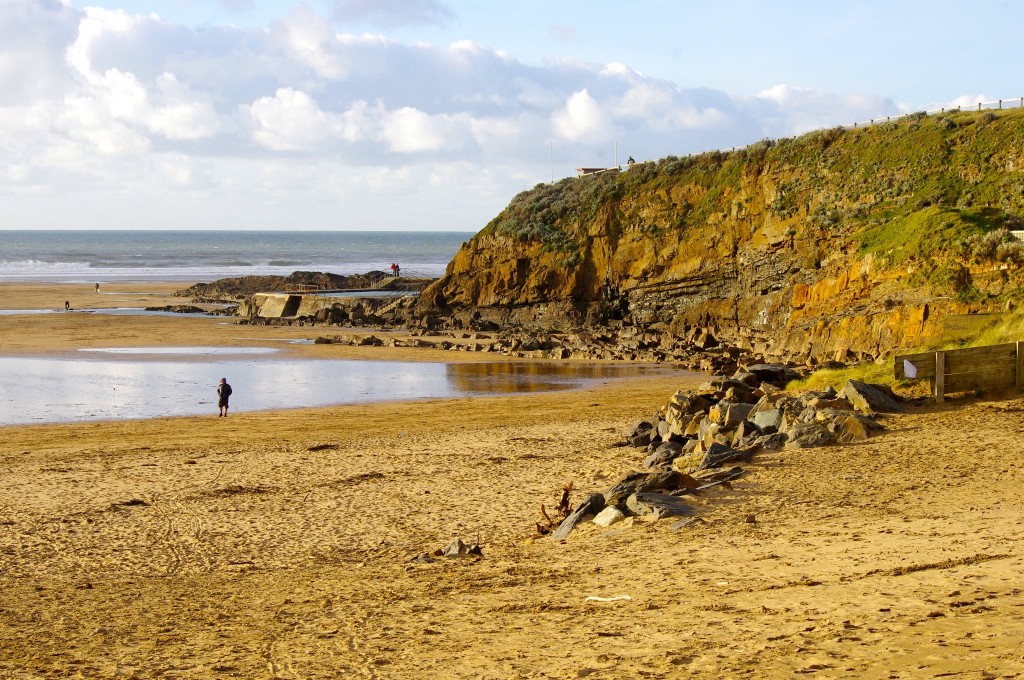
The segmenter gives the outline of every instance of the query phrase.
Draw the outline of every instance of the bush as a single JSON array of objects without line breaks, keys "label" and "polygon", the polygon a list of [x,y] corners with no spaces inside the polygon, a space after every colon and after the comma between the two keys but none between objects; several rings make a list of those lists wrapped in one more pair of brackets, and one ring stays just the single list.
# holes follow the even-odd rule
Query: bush
[{"label": "bush", "polygon": [[1001,243],[997,247],[995,253],[995,259],[1000,262],[1006,262],[1016,264],[1024,263],[1024,242],[1014,239]]},{"label": "bush", "polygon": [[998,247],[1011,238],[1007,229],[996,229],[985,234],[972,236],[968,241],[968,248],[970,256],[977,262],[981,262],[996,259]]}]

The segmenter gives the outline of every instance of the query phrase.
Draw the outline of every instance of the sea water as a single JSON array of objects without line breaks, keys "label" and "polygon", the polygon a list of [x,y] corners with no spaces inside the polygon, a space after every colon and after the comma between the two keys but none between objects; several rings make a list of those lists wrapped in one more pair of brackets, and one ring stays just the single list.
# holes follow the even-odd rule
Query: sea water
[{"label": "sea water", "polygon": [[[456,364],[285,358],[266,348],[238,349],[164,348],[162,357],[153,357],[154,350],[109,347],[107,352],[77,352],[69,356],[0,356],[0,425],[191,415],[216,412],[216,382],[226,376],[233,385],[232,411],[314,407],[335,404],[569,389],[600,379],[665,371],[656,367],[588,367],[577,364],[502,363]],[[179,281],[193,283],[246,275],[287,274],[297,270],[327,272],[346,275],[389,270],[391,262],[399,264],[404,275],[440,276],[465,240],[473,235],[467,232],[388,232],[0,231],[0,281],[81,282]],[[15,310],[20,314],[52,310]]]},{"label": "sea water", "polygon": [[251,275],[287,275],[295,271],[313,271],[347,275],[389,270],[392,263],[398,264],[405,276],[439,277],[471,232],[452,232],[176,231],[66,231],[0,231],[0,281],[81,282],[132,281],[178,281],[194,283]]}]

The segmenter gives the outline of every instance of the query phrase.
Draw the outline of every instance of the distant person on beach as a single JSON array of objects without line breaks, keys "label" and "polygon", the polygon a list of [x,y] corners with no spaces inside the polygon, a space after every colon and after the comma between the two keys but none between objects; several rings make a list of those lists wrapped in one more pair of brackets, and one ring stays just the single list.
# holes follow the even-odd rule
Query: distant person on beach
[{"label": "distant person on beach", "polygon": [[66,300],[65,303],[65,310],[68,311],[70,310],[70,305],[69,301]]},{"label": "distant person on beach", "polygon": [[95,285],[95,292],[98,293],[100,292],[100,285],[101,284],[97,283]]},{"label": "distant person on beach", "polygon": [[400,267],[397,263],[393,265],[394,267],[394,273],[395,277],[400,276]]},{"label": "distant person on beach", "polygon": [[227,383],[225,378],[221,378],[219,385],[217,387],[219,413],[219,417],[226,417],[228,412],[229,398],[232,393],[232,387]]},{"label": "distant person on beach", "polygon": [[392,271],[392,276],[397,276],[397,272],[398,266],[395,262],[390,265],[391,273]]}]

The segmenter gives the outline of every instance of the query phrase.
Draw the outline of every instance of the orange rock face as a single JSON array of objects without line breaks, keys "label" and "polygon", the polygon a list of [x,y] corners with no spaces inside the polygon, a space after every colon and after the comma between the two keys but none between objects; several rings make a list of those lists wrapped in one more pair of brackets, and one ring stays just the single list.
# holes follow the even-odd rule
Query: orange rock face
[{"label": "orange rock face", "polygon": [[[840,133],[822,141],[812,136],[766,149],[640,164],[617,176],[572,178],[523,193],[455,256],[444,276],[423,294],[420,310],[570,330],[612,324],[629,324],[649,331],[682,336],[692,327],[711,327],[719,337],[786,356],[844,360],[877,356],[938,336],[948,315],[996,309],[1021,280],[1017,263],[1001,266],[972,260],[943,229],[982,232],[993,225],[977,227],[977,215],[1024,214],[1024,191],[1003,195],[994,190],[989,200],[1001,207],[937,207],[918,197],[936,178],[928,173],[956,173],[956,177],[994,177],[993,187],[1009,186],[1012,172],[963,152],[959,167],[947,157],[929,171],[922,161],[863,146],[871,131]],[[939,125],[926,118],[892,135],[929,135],[903,142],[926,158],[941,145],[925,127]],[[1011,122],[1021,132],[1004,143],[1024,147],[1024,114]],[[966,123],[946,134],[946,148],[965,135]],[[997,134],[996,122],[971,134]],[[977,200],[976,192],[958,194],[957,201]],[[919,178],[909,168],[926,167]]]}]

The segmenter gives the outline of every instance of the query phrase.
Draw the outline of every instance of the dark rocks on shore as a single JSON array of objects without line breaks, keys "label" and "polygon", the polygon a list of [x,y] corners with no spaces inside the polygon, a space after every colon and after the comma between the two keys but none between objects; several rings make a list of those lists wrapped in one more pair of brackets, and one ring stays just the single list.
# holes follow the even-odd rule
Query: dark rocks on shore
[{"label": "dark rocks on shore", "polygon": [[185,314],[204,314],[208,311],[198,306],[190,305],[166,305],[164,306],[158,306],[144,307],[145,311],[167,312]]},{"label": "dark rocks on shore", "polygon": [[261,292],[282,291],[292,286],[307,285],[337,290],[356,288],[368,288],[387,275],[381,271],[373,271],[365,274],[348,276],[322,272],[296,271],[287,276],[266,275],[262,276],[248,276],[222,279],[208,283],[199,283],[174,293],[175,297],[199,298],[210,301],[236,301]]}]

